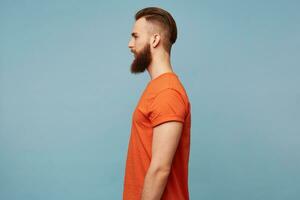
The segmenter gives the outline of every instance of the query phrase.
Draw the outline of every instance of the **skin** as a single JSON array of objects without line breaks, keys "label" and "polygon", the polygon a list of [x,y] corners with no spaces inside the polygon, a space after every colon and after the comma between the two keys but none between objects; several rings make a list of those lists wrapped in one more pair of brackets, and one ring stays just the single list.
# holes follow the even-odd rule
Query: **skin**
[{"label": "skin", "polygon": [[[152,153],[151,162],[145,177],[144,182],[141,199],[144,200],[159,200],[162,196],[171,170],[172,162],[174,156],[181,136],[183,123],[175,121],[169,121],[156,126],[153,130]],[[170,55],[162,46],[163,32],[155,25],[149,23],[143,18],[136,21],[133,27],[131,39],[128,46],[135,55],[136,57],[144,49],[146,45],[150,44],[151,60],[147,69],[147,70],[152,80],[153,79],[166,72],[173,72],[170,60]]]}]

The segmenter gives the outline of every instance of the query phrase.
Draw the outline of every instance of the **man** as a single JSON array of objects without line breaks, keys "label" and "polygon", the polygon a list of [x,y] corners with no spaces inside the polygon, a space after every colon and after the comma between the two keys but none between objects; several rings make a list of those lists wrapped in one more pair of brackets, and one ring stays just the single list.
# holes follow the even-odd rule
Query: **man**
[{"label": "man", "polygon": [[191,120],[190,103],[184,88],[179,79],[172,69],[170,59],[171,47],[175,43],[177,36],[177,31],[176,24],[172,16],[166,11],[160,8],[154,7],[148,7],[137,12],[135,16],[136,21],[133,28],[131,40],[128,45],[135,57],[131,65],[131,73],[140,73],[147,70],[151,78],[139,100],[132,117],[132,125],[130,138],[128,148],[124,181],[123,200],[189,200],[188,179],[188,168],[190,148],[190,136]]}]

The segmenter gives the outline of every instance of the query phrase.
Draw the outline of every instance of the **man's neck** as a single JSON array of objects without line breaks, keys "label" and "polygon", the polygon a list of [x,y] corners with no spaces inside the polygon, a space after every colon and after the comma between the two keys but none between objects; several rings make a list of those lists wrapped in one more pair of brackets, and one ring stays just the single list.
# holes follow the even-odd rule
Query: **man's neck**
[{"label": "man's neck", "polygon": [[164,73],[169,72],[173,72],[169,56],[164,55],[164,56],[157,57],[152,59],[152,61],[148,67],[147,70],[150,76],[151,80],[155,79],[155,78]]}]

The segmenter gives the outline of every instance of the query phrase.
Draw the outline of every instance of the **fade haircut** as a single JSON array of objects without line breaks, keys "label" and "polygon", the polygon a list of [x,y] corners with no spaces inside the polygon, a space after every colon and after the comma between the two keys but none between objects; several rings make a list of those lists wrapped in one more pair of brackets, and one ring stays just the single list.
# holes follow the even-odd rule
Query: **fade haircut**
[{"label": "fade haircut", "polygon": [[161,29],[162,39],[162,44],[165,50],[170,54],[172,45],[176,42],[177,36],[177,28],[175,20],[173,18],[170,13],[165,10],[162,9],[157,7],[147,7],[138,11],[135,15],[135,20],[137,20],[143,17],[149,22],[157,26]]}]

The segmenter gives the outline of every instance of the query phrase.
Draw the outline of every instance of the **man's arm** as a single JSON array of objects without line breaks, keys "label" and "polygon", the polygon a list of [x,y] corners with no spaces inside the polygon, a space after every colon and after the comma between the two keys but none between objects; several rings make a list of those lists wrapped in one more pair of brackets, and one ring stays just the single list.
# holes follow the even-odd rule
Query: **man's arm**
[{"label": "man's arm", "polygon": [[182,128],[183,123],[175,121],[167,122],[157,126],[153,128],[152,155],[151,162],[145,177],[143,189],[142,194],[142,200],[160,200],[165,188],[171,168],[173,158],[176,151],[181,136]]}]

